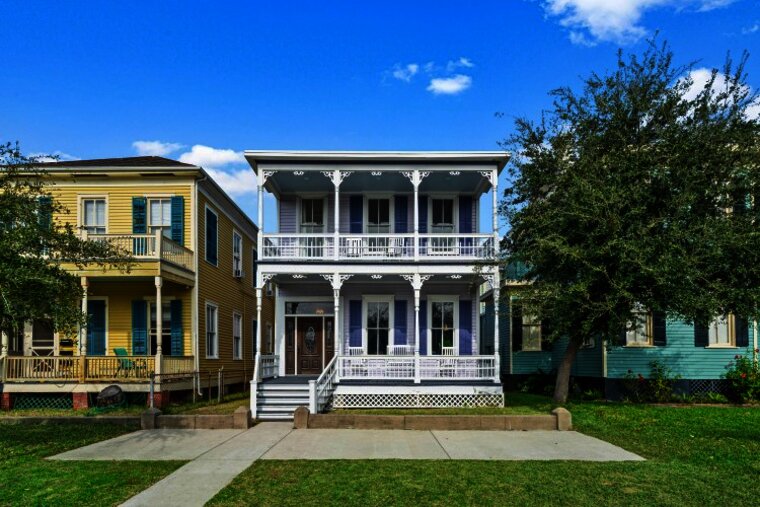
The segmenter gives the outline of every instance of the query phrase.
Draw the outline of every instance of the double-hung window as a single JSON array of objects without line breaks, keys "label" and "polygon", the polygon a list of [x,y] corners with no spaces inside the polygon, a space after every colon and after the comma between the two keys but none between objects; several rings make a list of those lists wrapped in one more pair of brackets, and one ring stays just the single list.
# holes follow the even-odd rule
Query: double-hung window
[{"label": "double-hung window", "polygon": [[149,233],[154,234],[160,230],[162,235],[168,238],[171,238],[171,200],[167,198],[148,199],[148,215]]},{"label": "double-hung window", "polygon": [[455,301],[432,301],[431,304],[431,351],[433,355],[454,355],[455,351],[455,346],[454,342],[455,334],[455,327],[454,323],[455,319]]},{"label": "double-hung window", "polygon": [[449,198],[434,198],[432,200],[431,233],[453,233],[455,229],[454,224],[454,200]]},{"label": "double-hung window", "polygon": [[522,346],[522,351],[542,351],[542,341],[541,322],[534,314],[526,313],[522,313],[522,335],[523,339]]},{"label": "double-hung window", "polygon": [[106,203],[105,199],[82,199],[82,207],[83,227],[87,232],[89,234],[106,234]]},{"label": "double-hung window", "polygon": [[729,317],[724,315],[717,318],[710,323],[708,327],[708,342],[710,346],[733,346],[733,335]]},{"label": "double-hung window", "polygon": [[242,316],[238,313],[233,313],[233,359],[242,359],[243,352],[242,347]]},{"label": "double-hung window", "polygon": [[386,300],[370,299],[366,301],[366,316],[365,321],[367,337],[367,353],[371,355],[382,355],[387,354],[391,324],[391,300]]},{"label": "double-hung window", "polygon": [[390,199],[370,198],[367,201],[367,233],[372,234],[386,234],[391,232],[390,213]]},{"label": "double-hung window", "polygon": [[206,303],[206,358],[214,358],[214,359],[218,357],[218,307],[210,303]]},{"label": "double-hung window", "polygon": [[626,346],[647,346],[652,345],[652,339],[651,324],[648,311],[638,310],[633,315],[633,321],[628,323],[625,333]]},{"label": "double-hung window", "polygon": [[233,275],[236,277],[242,277],[242,236],[235,231],[233,231],[232,242],[233,260],[232,258],[233,270]]},{"label": "double-hung window", "polygon": [[321,197],[314,199],[301,199],[301,216],[300,229],[301,233],[307,233],[320,234],[324,232],[324,201]]}]

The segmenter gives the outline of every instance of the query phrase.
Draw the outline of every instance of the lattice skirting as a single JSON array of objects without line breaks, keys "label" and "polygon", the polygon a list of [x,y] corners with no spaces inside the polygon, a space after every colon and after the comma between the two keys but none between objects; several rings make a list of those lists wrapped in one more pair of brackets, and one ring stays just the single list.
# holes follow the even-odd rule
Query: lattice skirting
[{"label": "lattice skirting", "polygon": [[27,393],[23,394],[14,394],[13,409],[69,409],[73,408],[72,395],[69,393]]},{"label": "lattice skirting", "polygon": [[334,394],[332,401],[332,408],[434,408],[457,407],[504,407],[504,399],[503,394],[480,393],[470,394],[450,393],[452,394],[440,393],[433,394],[403,393],[375,394],[370,393],[347,393],[343,394]]}]

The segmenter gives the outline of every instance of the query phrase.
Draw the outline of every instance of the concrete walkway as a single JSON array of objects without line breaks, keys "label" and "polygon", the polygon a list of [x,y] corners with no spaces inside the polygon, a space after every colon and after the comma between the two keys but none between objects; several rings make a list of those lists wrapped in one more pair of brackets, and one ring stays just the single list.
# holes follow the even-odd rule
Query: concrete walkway
[{"label": "concrete walkway", "polygon": [[165,430],[139,431],[57,455],[49,459],[72,460],[155,460],[188,459],[192,461],[126,502],[125,506],[202,506],[256,460],[327,459],[408,459],[531,460],[636,461],[644,459],[606,442],[573,431],[440,431],[321,429],[293,430],[292,423],[262,423],[249,430]]}]

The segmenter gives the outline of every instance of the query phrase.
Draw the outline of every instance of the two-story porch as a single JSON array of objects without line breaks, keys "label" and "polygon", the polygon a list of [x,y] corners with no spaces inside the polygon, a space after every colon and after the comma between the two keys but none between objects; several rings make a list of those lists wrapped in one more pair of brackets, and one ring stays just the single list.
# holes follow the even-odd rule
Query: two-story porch
[{"label": "two-story porch", "polygon": [[[498,273],[495,269],[499,238],[495,208],[499,173],[507,159],[504,153],[361,153],[245,152],[259,180],[259,222],[264,224],[263,195],[265,189],[277,198],[277,232],[260,232],[257,288],[273,281],[278,291],[273,355],[259,357],[254,382],[271,377],[314,375],[308,404],[317,412],[329,404],[335,407],[386,406],[477,406],[503,403],[499,372],[498,337],[480,335],[478,287],[486,281],[498,288]],[[252,410],[269,408],[254,395],[267,396],[266,389],[253,390]],[[480,202],[489,189],[492,194],[490,210]],[[488,230],[480,232],[482,214]]]}]

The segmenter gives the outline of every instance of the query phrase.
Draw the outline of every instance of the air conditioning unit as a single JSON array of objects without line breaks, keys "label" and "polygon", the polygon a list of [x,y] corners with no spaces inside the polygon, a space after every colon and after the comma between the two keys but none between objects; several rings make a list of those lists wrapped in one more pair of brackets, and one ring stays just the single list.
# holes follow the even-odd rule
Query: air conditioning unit
[{"label": "air conditioning unit", "polygon": [[244,273],[243,270],[239,269],[235,269],[234,272],[234,277],[237,278],[242,278],[244,277]]}]

